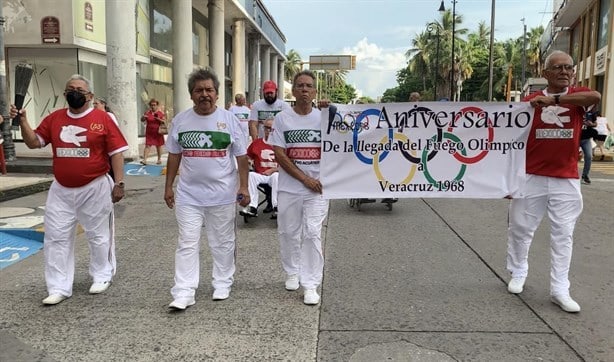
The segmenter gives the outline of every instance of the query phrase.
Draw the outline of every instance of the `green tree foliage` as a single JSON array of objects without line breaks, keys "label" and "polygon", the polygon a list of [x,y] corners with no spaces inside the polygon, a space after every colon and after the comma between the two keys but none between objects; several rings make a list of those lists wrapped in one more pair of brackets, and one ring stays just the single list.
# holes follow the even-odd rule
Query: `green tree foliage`
[{"label": "green tree foliage", "polygon": [[[397,72],[397,86],[386,90],[382,97],[382,102],[406,102],[410,93],[416,91],[420,92],[423,100],[433,100],[435,86],[438,100],[443,97],[450,98],[450,87],[452,63],[451,51],[452,29],[452,13],[448,10],[442,14],[440,19],[426,23],[424,31],[418,33],[410,42],[410,46],[406,53],[408,60],[407,67]],[[455,50],[456,60],[454,64],[454,98],[463,101],[485,101],[488,97],[489,74],[490,28],[482,21],[474,32],[462,27],[463,16],[457,14],[455,20]],[[512,90],[521,90],[523,36],[502,41],[495,40],[493,47],[493,99],[504,99],[511,67]],[[544,30],[541,26],[527,31],[527,37],[525,53],[526,59],[526,78],[539,77],[542,65],[539,43]],[[437,43],[439,39],[439,59],[437,59]]]}]

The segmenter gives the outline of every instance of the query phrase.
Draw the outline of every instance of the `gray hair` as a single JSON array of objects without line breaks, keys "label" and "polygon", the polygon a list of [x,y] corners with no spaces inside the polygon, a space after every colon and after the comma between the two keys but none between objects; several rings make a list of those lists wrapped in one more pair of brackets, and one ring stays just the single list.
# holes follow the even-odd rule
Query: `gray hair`
[{"label": "gray hair", "polygon": [[220,82],[218,78],[214,72],[208,69],[198,68],[189,75],[188,84],[189,93],[191,94],[194,89],[196,81],[209,80],[213,80],[215,90],[218,95],[219,91]]},{"label": "gray hair", "polygon": [[88,89],[89,92],[93,93],[93,88],[91,84],[91,81],[85,77],[79,74],[74,74],[67,80],[66,85],[67,86],[71,81],[78,80],[82,81],[87,84],[86,85]]},{"label": "gray hair", "polygon": [[[567,53],[563,51],[559,50],[555,50],[549,54],[548,55],[545,59],[544,64],[544,68],[546,69],[550,68],[553,56],[554,57],[563,55],[568,57],[571,58],[571,56]],[[572,58],[572,62],[573,64],[573,60]]]}]

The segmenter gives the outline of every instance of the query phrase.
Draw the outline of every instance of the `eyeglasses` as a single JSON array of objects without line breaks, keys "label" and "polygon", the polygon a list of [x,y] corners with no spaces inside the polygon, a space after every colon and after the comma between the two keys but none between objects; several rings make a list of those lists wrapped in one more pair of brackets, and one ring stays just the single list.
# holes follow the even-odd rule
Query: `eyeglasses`
[{"label": "eyeglasses", "polygon": [[78,88],[76,89],[72,89],[68,88],[70,89],[65,89],[64,93],[67,94],[65,93],[73,92],[77,92],[83,95],[87,95],[91,93],[90,91]]},{"label": "eyeglasses", "polygon": [[568,72],[573,72],[574,70],[574,66],[569,64],[556,64],[558,65],[554,65],[549,68],[551,70],[559,73],[563,71],[564,70]]},{"label": "eyeglasses", "polygon": [[302,84],[297,84],[296,83],[295,88],[300,89],[304,88],[308,89],[312,89],[314,88],[314,84],[304,83],[300,83]]}]

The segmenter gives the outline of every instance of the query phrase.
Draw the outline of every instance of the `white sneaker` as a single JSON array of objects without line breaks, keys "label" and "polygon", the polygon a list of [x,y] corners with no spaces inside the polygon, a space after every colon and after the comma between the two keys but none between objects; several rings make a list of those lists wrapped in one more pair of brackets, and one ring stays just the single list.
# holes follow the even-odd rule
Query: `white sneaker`
[{"label": "white sneaker", "polygon": [[567,312],[572,313],[580,312],[581,309],[578,303],[573,300],[570,296],[551,296],[551,300],[553,303],[558,305],[563,310]]},{"label": "white sneaker", "polygon": [[224,300],[228,298],[229,298],[230,293],[231,289],[229,288],[219,288],[215,289],[212,296],[212,300]]},{"label": "white sneaker", "polygon": [[508,286],[508,292],[514,294],[518,294],[522,292],[526,279],[526,277],[520,277],[516,278],[512,278],[509,283]]},{"label": "white sneaker", "polygon": [[43,299],[42,303],[46,305],[54,305],[58,304],[63,301],[67,299],[69,297],[59,294],[52,294],[50,295],[44,299]]},{"label": "white sneaker", "polygon": [[92,284],[89,290],[90,295],[91,294],[98,294],[102,293],[108,289],[111,283],[111,281],[106,281],[102,282],[96,282]]},{"label": "white sneaker", "polygon": [[296,274],[291,274],[293,275],[288,275],[285,282],[285,289],[289,291],[294,291],[299,289],[299,276]]},{"label": "white sneaker", "polygon": [[320,301],[320,297],[317,292],[316,289],[305,289],[304,292],[304,304],[309,305],[317,305]]},{"label": "white sneaker", "polygon": [[192,299],[176,299],[172,302],[170,303],[168,307],[171,308],[178,310],[185,310],[186,308],[195,304],[195,302],[194,298],[190,298]]}]

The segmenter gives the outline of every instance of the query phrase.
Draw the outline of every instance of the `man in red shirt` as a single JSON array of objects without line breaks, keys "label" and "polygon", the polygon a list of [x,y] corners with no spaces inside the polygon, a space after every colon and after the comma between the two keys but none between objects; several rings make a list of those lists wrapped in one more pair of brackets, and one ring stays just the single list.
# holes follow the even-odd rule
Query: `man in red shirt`
[{"label": "man in red shirt", "polygon": [[[273,119],[268,119],[263,122],[264,128],[264,138],[259,138],[252,142],[247,150],[248,157],[253,161],[254,171],[249,173],[249,182],[250,204],[239,212],[244,216],[257,216],[257,209],[259,192],[257,188],[259,184],[268,184],[271,188],[272,219],[277,219],[277,198],[278,176],[278,167],[272,145],[267,143],[273,124]],[[268,212],[265,208],[264,212]]]},{"label": "man in red shirt", "polygon": [[[110,285],[116,267],[113,231],[113,204],[124,197],[123,165],[123,152],[129,148],[117,125],[105,111],[91,108],[90,102],[94,96],[91,90],[90,81],[81,75],[74,75],[67,81],[64,93],[69,107],[57,110],[45,117],[34,131],[28,122],[25,110],[17,110],[13,104],[10,110],[11,119],[19,114],[21,131],[25,144],[30,148],[42,148],[48,144],[52,146],[54,180],[48,192],[45,213],[45,233],[44,237],[45,275],[49,296],[42,301],[47,305],[56,305],[71,296],[74,276],[74,247],[77,223],[81,224],[88,239],[90,252],[90,274],[94,280],[89,292],[95,294],[104,292]],[[108,173],[111,167],[114,171],[115,183]]]},{"label": "man in red shirt", "polygon": [[574,76],[574,67],[572,58],[566,53],[561,51],[554,51],[545,60],[543,76],[548,82],[547,88],[526,97],[523,101],[528,101],[535,109],[534,119],[527,143],[526,158],[526,182],[523,198],[512,199],[509,209],[507,268],[513,276],[508,285],[508,292],[516,294],[521,293],[528,273],[528,253],[534,234],[546,212],[550,220],[551,228],[551,275],[550,289],[551,301],[567,312],[580,312],[580,306],[570,297],[568,276],[571,260],[574,228],[583,206],[577,165],[579,142],[585,108],[600,102],[601,94],[586,87],[571,87]]}]

